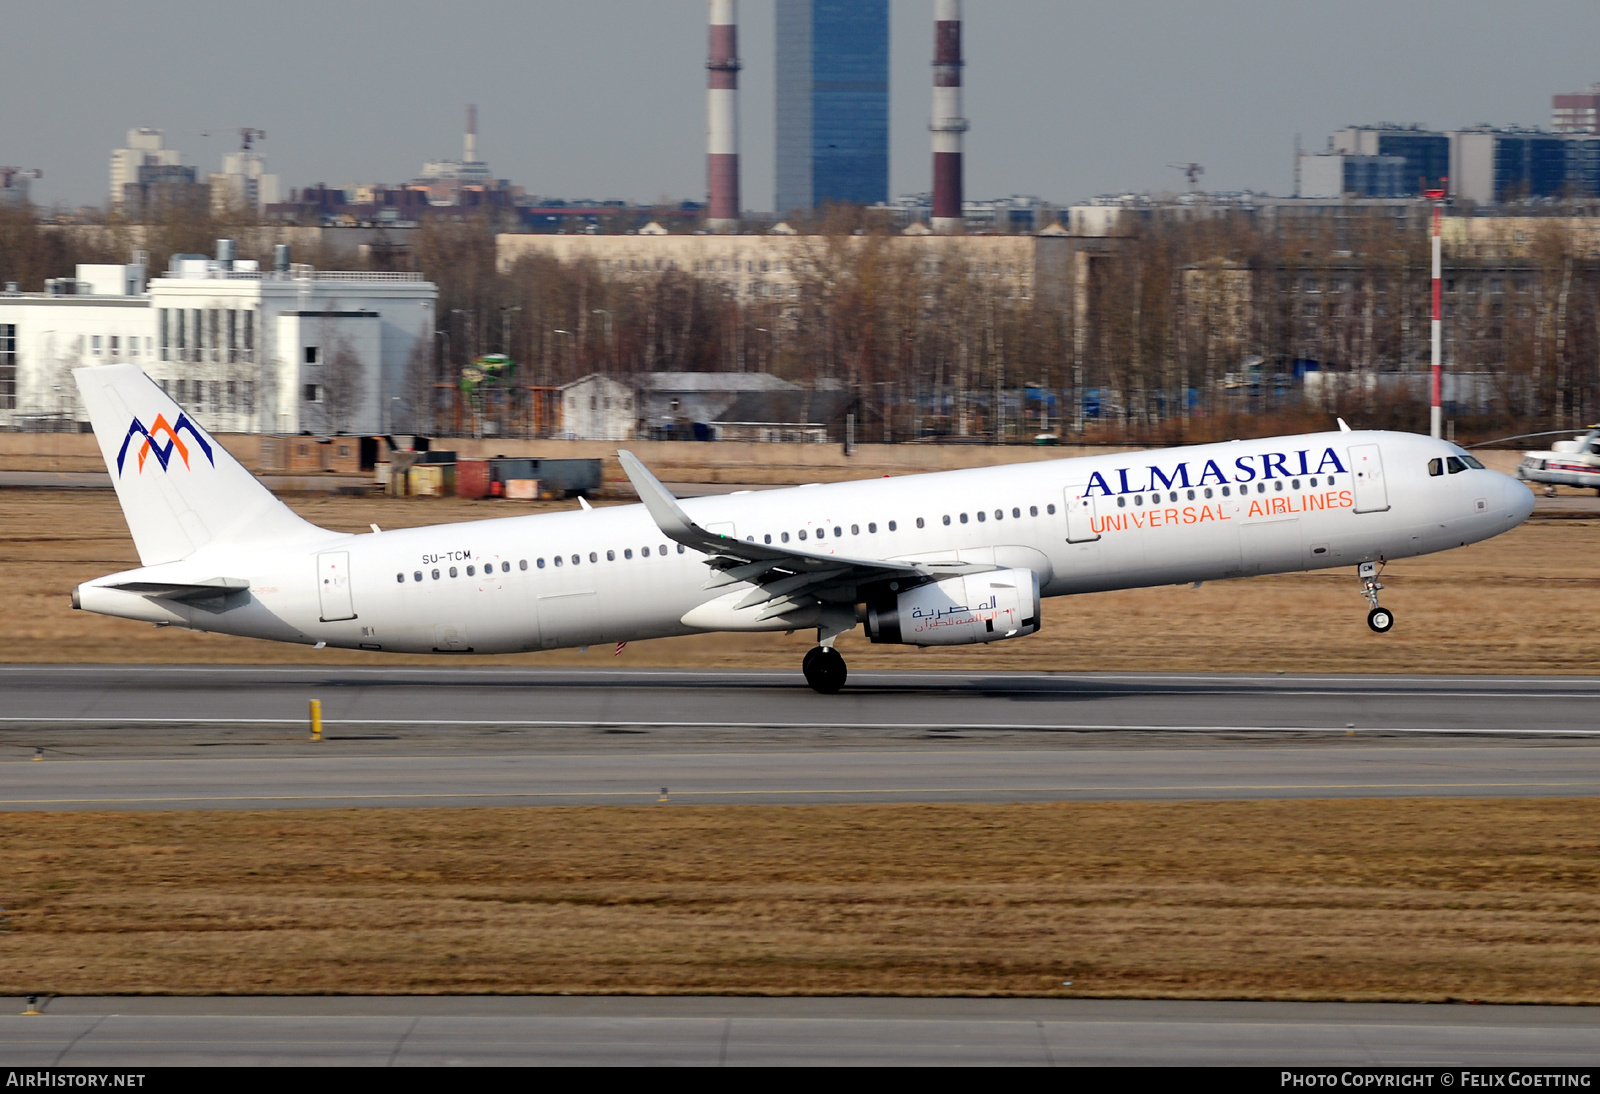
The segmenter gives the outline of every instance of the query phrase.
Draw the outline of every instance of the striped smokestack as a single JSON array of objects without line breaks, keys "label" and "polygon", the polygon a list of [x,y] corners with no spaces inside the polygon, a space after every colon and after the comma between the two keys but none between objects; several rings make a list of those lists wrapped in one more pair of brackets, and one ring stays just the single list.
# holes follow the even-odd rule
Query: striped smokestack
[{"label": "striped smokestack", "polygon": [[740,205],[737,119],[737,74],[740,67],[737,50],[736,0],[710,0],[710,48],[708,62],[708,204],[706,228],[714,232],[735,232],[739,231]]},{"label": "striped smokestack", "polygon": [[932,122],[933,184],[932,227],[935,232],[958,232],[963,227],[963,188],[962,135],[969,126],[961,113],[962,60],[960,0],[935,0],[935,42]]},{"label": "striped smokestack", "polygon": [[476,145],[477,129],[476,104],[468,104],[466,118],[466,127],[464,141],[464,162],[473,163],[477,162],[477,150]]}]

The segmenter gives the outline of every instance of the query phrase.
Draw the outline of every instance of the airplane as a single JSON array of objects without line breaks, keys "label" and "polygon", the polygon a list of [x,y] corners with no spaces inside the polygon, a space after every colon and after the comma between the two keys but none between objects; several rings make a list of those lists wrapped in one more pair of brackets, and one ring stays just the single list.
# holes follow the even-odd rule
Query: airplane
[{"label": "airplane", "polygon": [[1527,452],[1516,470],[1516,477],[1527,482],[1546,483],[1546,496],[1555,496],[1555,485],[1567,485],[1585,488],[1594,488],[1600,494],[1600,425],[1590,426],[1582,437],[1554,442],[1549,450]]},{"label": "airplane", "polygon": [[1379,603],[1380,567],[1387,561],[1455,548],[1506,532],[1530,516],[1535,501],[1527,487],[1446,441],[1398,432],[1336,431],[769,490],[679,501],[629,451],[618,457],[643,503],[356,534],[321,529],[294,514],[134,364],[81,367],[73,371],[142,565],[83,583],[72,592],[73,608],[168,626],[324,647],[417,653],[512,653],[702,633],[816,630],[818,643],[803,656],[802,674],[818,693],[837,693],[848,677],[836,639],[862,625],[871,642],[951,647],[1027,637],[1043,627],[1042,600],[1071,594],[1354,566],[1373,632],[1389,632],[1395,615]]}]

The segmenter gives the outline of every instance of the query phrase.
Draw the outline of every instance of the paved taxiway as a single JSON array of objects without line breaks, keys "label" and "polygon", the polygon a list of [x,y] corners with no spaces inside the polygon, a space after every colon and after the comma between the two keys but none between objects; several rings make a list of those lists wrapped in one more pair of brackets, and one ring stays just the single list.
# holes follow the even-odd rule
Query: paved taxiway
[{"label": "paved taxiway", "polygon": [[[816,696],[792,674],[633,670],[413,669],[9,666],[0,674],[0,810],[619,804],[670,802],[774,803],[1307,797],[1592,795],[1600,792],[1600,681],[1584,678],[858,674],[842,696]],[[327,740],[307,741],[304,710],[310,698],[322,700]]]},{"label": "paved taxiway", "polygon": [[1600,1066],[1600,1019],[1592,1008],[1423,1005],[1137,1001],[1133,1000],[759,999],[571,997],[347,998],[88,998],[51,1000],[40,1017],[0,1016],[0,1054],[10,1066],[123,1067],[187,1064],[614,1064],[763,1065],[816,1063],[948,1065],[1218,1064],[1296,1066],[1529,1066],[1541,1069]]}]

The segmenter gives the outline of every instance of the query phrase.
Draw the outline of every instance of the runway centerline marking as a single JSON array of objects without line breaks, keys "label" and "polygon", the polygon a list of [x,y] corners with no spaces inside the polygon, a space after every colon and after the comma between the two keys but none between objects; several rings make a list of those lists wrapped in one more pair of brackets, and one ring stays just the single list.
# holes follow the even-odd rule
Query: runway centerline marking
[{"label": "runway centerline marking", "polygon": [[[324,726],[365,727],[457,727],[705,729],[716,730],[753,729],[825,729],[903,731],[909,730],[982,732],[1005,731],[1157,731],[1207,733],[1254,732],[1268,733],[1409,734],[1600,737],[1600,729],[1504,727],[1482,728],[1439,726],[1432,727],[1235,725],[1025,723],[930,723],[846,722],[834,720],[747,722],[675,721],[590,721],[578,719],[346,719],[324,719]],[[305,716],[278,718],[182,717],[121,717],[107,716],[0,716],[0,724],[52,725],[269,726],[304,726]]]}]

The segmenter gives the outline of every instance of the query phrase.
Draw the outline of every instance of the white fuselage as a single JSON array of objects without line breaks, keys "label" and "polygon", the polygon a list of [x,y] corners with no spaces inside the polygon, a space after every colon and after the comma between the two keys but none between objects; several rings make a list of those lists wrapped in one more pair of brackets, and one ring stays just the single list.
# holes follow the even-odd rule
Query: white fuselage
[{"label": "white fuselage", "polygon": [[[1480,468],[1430,476],[1428,464],[1461,451],[1442,441],[1400,433],[1340,432],[1118,454],[737,494],[682,502],[693,522],[721,535],[858,559],[973,562],[1032,569],[1045,596],[1325,568],[1407,557],[1465,545],[1509,530],[1532,511],[1531,493],[1513,478]],[[203,630],[295,642],[401,652],[514,652],[687,634],[720,627],[684,616],[730,592],[726,587],[707,592],[704,556],[667,540],[641,504],[354,535],[322,533],[302,541],[204,549],[181,561],[110,576],[79,587],[83,609]],[[249,579],[250,588],[223,601],[182,603],[102,586],[131,581],[202,582],[220,577]],[[784,629],[790,625],[775,618],[740,629]]]}]

